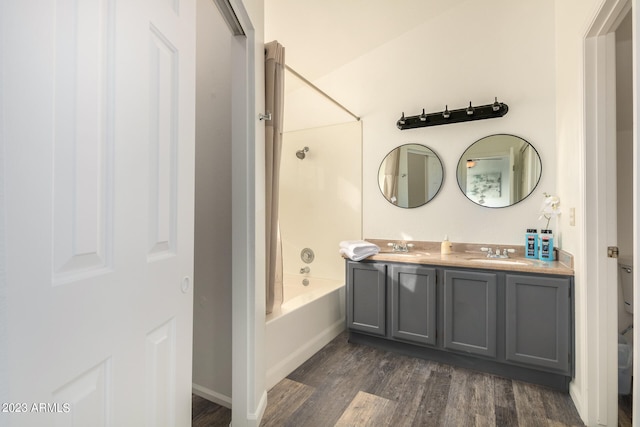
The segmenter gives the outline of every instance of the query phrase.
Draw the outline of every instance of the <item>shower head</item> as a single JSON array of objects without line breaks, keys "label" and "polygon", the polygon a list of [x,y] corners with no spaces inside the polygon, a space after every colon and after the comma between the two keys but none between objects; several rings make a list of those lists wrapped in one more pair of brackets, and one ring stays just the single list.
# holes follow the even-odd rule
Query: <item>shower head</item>
[{"label": "shower head", "polygon": [[309,147],[305,146],[303,149],[296,151],[296,156],[297,158],[302,160],[303,159],[307,156],[306,155],[305,153],[309,151]]}]

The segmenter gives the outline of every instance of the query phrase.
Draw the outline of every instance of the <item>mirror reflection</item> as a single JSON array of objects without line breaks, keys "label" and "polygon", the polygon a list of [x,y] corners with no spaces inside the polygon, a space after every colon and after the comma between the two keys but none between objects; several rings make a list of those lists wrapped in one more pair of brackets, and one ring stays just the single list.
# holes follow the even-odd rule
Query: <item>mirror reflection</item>
[{"label": "mirror reflection", "polygon": [[479,205],[489,207],[505,207],[510,206],[526,198],[536,188],[541,176],[541,161],[538,153],[530,143],[517,136],[505,134],[489,135],[473,143],[461,156],[457,169],[457,177],[459,186],[462,191],[470,200]]},{"label": "mirror reflection", "polygon": [[421,206],[433,199],[441,188],[443,180],[443,167],[441,161],[434,151],[424,145],[416,144],[405,144],[393,150],[385,157],[380,166],[378,177],[379,187],[383,195],[390,203],[403,208],[413,208]]}]

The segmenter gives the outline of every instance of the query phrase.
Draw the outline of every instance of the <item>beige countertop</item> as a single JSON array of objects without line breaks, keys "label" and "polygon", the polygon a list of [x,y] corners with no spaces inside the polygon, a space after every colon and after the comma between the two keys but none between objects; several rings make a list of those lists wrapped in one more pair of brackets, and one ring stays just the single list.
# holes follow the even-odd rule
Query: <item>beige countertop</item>
[{"label": "beige countertop", "polygon": [[[574,276],[572,255],[562,250],[556,252],[556,261],[550,262],[524,258],[524,246],[487,244],[469,244],[452,242],[452,253],[448,255],[440,255],[440,242],[403,241],[415,245],[407,252],[392,252],[387,243],[398,243],[402,241],[376,239],[366,239],[366,241],[376,244],[381,249],[379,254],[368,257],[367,260],[409,263],[494,270]],[[493,249],[515,249],[515,253],[509,255],[509,259],[495,258],[487,258],[486,252],[481,251],[480,247],[489,247]]]}]

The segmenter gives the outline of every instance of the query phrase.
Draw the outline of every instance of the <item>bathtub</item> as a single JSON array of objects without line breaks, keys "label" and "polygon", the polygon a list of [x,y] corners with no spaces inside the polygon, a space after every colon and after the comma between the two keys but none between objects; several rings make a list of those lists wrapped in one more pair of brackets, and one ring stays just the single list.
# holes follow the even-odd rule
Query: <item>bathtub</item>
[{"label": "bathtub", "polygon": [[304,286],[301,281],[305,278],[301,275],[284,275],[284,301],[281,307],[266,317],[265,345],[266,349],[266,386],[270,389],[308,359],[345,329],[345,288],[344,281],[307,277],[310,285]]}]

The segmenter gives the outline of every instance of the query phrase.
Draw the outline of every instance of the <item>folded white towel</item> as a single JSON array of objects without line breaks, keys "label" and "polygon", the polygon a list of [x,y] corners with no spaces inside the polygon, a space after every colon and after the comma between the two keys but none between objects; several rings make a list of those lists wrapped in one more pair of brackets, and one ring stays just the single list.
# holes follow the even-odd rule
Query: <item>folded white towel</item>
[{"label": "folded white towel", "polygon": [[368,242],[364,240],[349,240],[340,242],[340,248],[349,249],[347,250],[355,251],[372,249],[376,249],[380,250],[378,246],[372,243]]},{"label": "folded white towel", "polygon": [[350,259],[355,261],[359,261],[372,255],[379,253],[380,249],[377,245],[363,240],[352,240],[350,241],[344,241],[340,242],[340,254],[344,255]]}]

